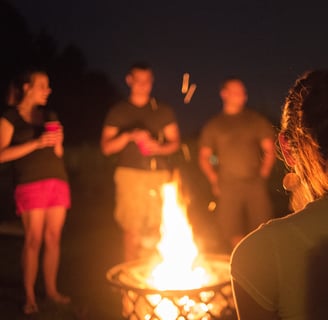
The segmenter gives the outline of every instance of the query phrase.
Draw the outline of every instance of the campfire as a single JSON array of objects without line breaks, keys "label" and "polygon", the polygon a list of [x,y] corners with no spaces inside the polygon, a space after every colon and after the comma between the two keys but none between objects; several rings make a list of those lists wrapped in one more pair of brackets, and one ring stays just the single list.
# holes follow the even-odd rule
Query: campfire
[{"label": "campfire", "polygon": [[235,312],[230,283],[229,256],[208,254],[200,255],[193,238],[193,231],[188,221],[185,206],[179,201],[177,183],[168,183],[163,186],[163,202],[161,233],[161,239],[157,246],[159,255],[152,258],[123,263],[115,266],[108,271],[107,276],[109,283],[120,290],[122,295],[122,313],[124,318],[131,320],[185,320],[235,319]]}]

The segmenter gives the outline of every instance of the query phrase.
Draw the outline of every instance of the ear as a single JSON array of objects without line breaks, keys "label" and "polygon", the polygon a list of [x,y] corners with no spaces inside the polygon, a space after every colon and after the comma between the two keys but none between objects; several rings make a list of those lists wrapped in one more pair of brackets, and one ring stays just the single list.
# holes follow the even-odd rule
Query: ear
[{"label": "ear", "polygon": [[291,167],[294,167],[296,162],[294,157],[292,156],[291,149],[289,143],[289,142],[283,132],[278,134],[278,139],[280,147],[281,150],[286,164]]},{"label": "ear", "polygon": [[125,77],[125,81],[128,87],[131,87],[132,79],[132,78],[131,74],[129,74]]},{"label": "ear", "polygon": [[24,94],[27,92],[30,87],[30,84],[29,83],[25,83],[24,85],[23,83],[23,90]]},{"label": "ear", "polygon": [[221,88],[219,91],[219,94],[222,99],[223,95],[224,97],[226,93],[226,89],[225,88]]}]

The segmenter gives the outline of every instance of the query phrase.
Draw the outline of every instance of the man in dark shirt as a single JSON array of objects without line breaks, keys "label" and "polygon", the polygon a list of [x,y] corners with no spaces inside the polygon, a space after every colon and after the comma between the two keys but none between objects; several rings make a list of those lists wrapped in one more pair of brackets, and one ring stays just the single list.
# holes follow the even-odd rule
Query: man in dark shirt
[{"label": "man in dark shirt", "polygon": [[[237,78],[229,78],[223,84],[220,94],[223,104],[223,109],[218,115],[209,120],[202,130],[199,143],[199,164],[211,185],[213,195],[218,198],[218,205],[217,209],[220,232],[229,243],[231,247],[229,251],[240,241],[243,236],[254,229],[260,224],[272,217],[271,201],[267,190],[266,181],[269,176],[275,160],[274,145],[274,133],[272,125],[262,116],[250,109],[245,107],[247,100],[246,88],[241,80]],[[213,166],[212,156],[217,156],[218,162],[217,166]]]},{"label": "man in dark shirt", "polygon": [[105,120],[101,140],[102,153],[107,156],[118,152],[118,165],[115,172],[116,198],[115,219],[124,231],[125,261],[147,256],[156,249],[156,244],[159,239],[159,232],[161,220],[162,203],[161,196],[161,188],[163,184],[171,179],[171,169],[167,160],[167,156],[177,151],[180,145],[180,138],[179,131],[175,116],[171,107],[155,100],[151,95],[154,77],[151,69],[147,64],[140,63],[132,66],[126,77],[126,82],[130,90],[128,99],[121,101],[110,109]]}]

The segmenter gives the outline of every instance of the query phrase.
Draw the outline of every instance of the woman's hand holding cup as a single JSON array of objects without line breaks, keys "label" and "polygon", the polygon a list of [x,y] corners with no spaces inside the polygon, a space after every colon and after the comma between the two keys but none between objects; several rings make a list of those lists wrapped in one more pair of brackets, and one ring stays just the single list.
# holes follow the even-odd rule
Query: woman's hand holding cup
[{"label": "woman's hand holding cup", "polygon": [[62,127],[59,121],[47,121],[44,126],[45,130],[41,136],[40,137],[40,148],[54,146],[57,144],[61,144],[63,140],[63,132]]}]

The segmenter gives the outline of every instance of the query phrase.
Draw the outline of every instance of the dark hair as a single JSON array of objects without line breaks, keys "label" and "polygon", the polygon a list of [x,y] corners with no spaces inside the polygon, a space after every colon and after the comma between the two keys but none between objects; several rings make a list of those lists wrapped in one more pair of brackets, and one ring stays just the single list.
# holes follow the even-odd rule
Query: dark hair
[{"label": "dark hair", "polygon": [[316,70],[307,72],[297,79],[295,83],[289,90],[283,109],[281,121],[281,130],[288,140],[292,154],[295,160],[294,170],[299,176],[302,182],[304,198],[305,203],[321,197],[328,191],[328,179],[327,170],[328,148],[327,135],[328,137],[328,70]]},{"label": "dark hair", "polygon": [[226,77],[220,82],[219,87],[220,90],[224,89],[227,84],[231,82],[238,81],[236,82],[241,82],[244,86],[244,82],[240,77],[234,76],[229,76],[227,77]]},{"label": "dark hair", "polygon": [[22,100],[24,96],[24,92],[23,88],[25,84],[33,84],[35,74],[40,74],[47,75],[47,73],[45,70],[37,68],[30,68],[15,76],[11,84],[15,89],[15,102],[18,103]]},{"label": "dark hair", "polygon": [[142,70],[147,70],[152,71],[152,69],[151,65],[146,62],[142,61],[139,61],[134,63],[129,67],[128,72],[129,75],[133,70],[137,69]]},{"label": "dark hair", "polygon": [[10,82],[7,87],[5,99],[8,106],[15,106],[17,105],[19,101],[20,91],[16,86],[13,80]]}]

